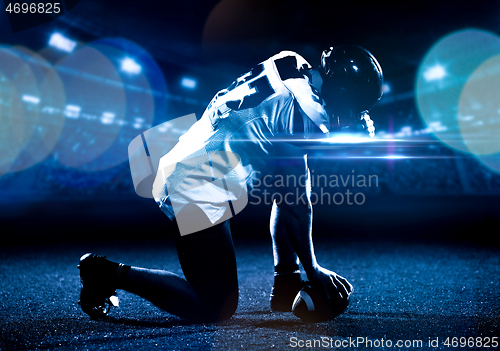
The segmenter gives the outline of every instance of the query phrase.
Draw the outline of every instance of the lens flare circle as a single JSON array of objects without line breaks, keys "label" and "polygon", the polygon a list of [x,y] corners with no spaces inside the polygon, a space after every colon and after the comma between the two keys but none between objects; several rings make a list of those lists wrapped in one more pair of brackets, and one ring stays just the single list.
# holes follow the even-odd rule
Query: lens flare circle
[{"label": "lens flare circle", "polygon": [[32,89],[36,90],[36,94],[28,95],[26,94],[22,95],[23,105],[32,113],[28,129],[31,136],[25,143],[23,150],[12,164],[10,170],[12,172],[17,172],[28,168],[44,160],[52,151],[57,142],[65,121],[62,113],[65,102],[64,88],[60,79],[53,66],[40,55],[24,47],[19,47],[14,49],[23,56],[24,62],[29,66],[35,78]]},{"label": "lens flare circle", "polygon": [[500,58],[500,54],[487,60],[475,70],[462,90],[458,111],[458,119],[463,139],[470,152],[475,155],[478,160],[489,168],[500,173]]},{"label": "lens flare circle", "polygon": [[[60,142],[57,147],[57,160],[65,166],[93,172],[112,168],[128,159],[127,148],[130,141],[143,131],[152,127],[156,115],[165,116],[166,108],[165,98],[166,86],[162,71],[150,55],[136,44],[120,37],[96,40],[88,44],[62,60],[56,66],[65,87],[67,98],[67,104],[65,108],[66,126]],[[140,72],[133,75],[121,69],[121,64],[126,57],[132,58],[141,68]]]},{"label": "lens flare circle", "polygon": [[475,155],[490,155],[500,152],[500,54],[489,59],[479,66],[471,75],[464,87],[461,94],[458,109],[458,120],[463,140],[469,151]]},{"label": "lens flare circle", "polygon": [[57,63],[55,67],[60,76],[64,86],[67,104],[63,113],[67,119],[55,152],[57,160],[65,166],[81,169],[104,153],[113,142],[122,128],[118,123],[102,124],[103,112],[113,113],[115,121],[122,119],[125,113],[126,100],[122,81],[113,64],[107,57],[94,47],[87,45],[74,52]]},{"label": "lens flare circle", "polygon": [[440,40],[428,53],[420,66],[415,86],[417,105],[422,119],[437,138],[451,147],[464,152],[470,152],[462,135],[458,115],[459,103],[462,91],[471,75],[483,62],[500,53],[500,38],[493,34],[485,31],[474,29],[466,29],[449,35]]},{"label": "lens flare circle", "polygon": [[[119,119],[115,118],[114,123],[120,124],[121,128],[113,144],[98,158],[91,164],[87,165],[86,170],[102,169],[120,164],[128,159],[128,145],[139,134],[153,126],[155,119],[166,118],[166,86],[163,73],[155,61],[146,51],[136,44],[123,38],[106,38],[91,43],[92,47],[96,48],[114,63],[123,82],[126,105],[123,116]],[[142,68],[133,74],[127,70],[123,70],[122,65],[124,58],[129,58]]]},{"label": "lens flare circle", "polygon": [[0,69],[0,176],[10,171],[10,167],[14,161],[23,150],[31,136],[38,118],[38,110],[31,102],[35,100],[38,95],[38,90],[35,83],[36,81],[30,67],[24,61],[20,52],[12,47],[0,47],[0,62],[2,62]]}]

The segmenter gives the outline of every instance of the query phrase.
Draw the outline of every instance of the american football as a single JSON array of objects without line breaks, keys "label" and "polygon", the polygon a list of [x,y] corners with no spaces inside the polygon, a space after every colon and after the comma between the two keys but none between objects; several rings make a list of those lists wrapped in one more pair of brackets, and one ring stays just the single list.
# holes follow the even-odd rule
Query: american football
[{"label": "american football", "polygon": [[[329,301],[324,294],[310,285],[303,287],[296,296],[292,308],[293,314],[301,319],[311,322],[321,322],[333,319],[342,313],[347,307],[349,303],[349,296],[346,298],[341,298],[336,291],[334,296],[338,298],[333,298]],[[332,285],[332,290],[334,289]]]}]

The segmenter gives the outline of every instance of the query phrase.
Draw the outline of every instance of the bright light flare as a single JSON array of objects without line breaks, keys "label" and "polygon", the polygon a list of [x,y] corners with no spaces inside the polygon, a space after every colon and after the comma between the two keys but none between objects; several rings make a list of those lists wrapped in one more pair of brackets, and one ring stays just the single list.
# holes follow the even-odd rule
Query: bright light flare
[{"label": "bright light flare", "polygon": [[353,144],[371,142],[375,140],[370,138],[365,137],[348,134],[338,134],[336,135],[331,137],[327,139],[320,139],[320,141],[328,143],[341,144]]},{"label": "bright light flare", "polygon": [[386,155],[388,156],[383,156],[380,158],[389,159],[406,159],[411,157],[400,155]]}]

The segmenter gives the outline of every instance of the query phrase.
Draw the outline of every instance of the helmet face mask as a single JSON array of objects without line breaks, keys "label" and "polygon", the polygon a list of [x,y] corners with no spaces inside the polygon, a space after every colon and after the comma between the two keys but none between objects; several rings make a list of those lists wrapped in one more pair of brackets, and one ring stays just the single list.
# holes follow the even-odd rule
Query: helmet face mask
[{"label": "helmet face mask", "polygon": [[336,46],[322,52],[321,63],[319,69],[323,82],[321,93],[329,113],[334,114],[335,123],[338,118],[343,118],[346,122],[359,115],[364,111],[371,109],[380,99],[382,95],[382,91],[383,75],[381,67],[373,55],[367,50],[359,46],[353,45]]}]

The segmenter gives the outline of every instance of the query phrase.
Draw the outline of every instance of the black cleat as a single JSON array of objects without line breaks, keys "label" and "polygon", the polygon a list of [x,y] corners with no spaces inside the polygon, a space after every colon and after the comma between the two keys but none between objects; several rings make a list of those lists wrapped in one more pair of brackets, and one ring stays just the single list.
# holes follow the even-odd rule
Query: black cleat
[{"label": "black cleat", "polygon": [[102,256],[90,253],[87,253],[81,257],[77,267],[80,271],[80,275],[81,287],[79,304],[84,312],[94,319],[101,318],[107,315],[110,310],[112,305],[118,307],[118,299],[116,295],[115,282],[116,269],[113,273],[113,263]]},{"label": "black cleat", "polygon": [[275,275],[274,284],[271,291],[270,298],[270,303],[272,311],[287,312],[292,312],[292,306],[295,298],[297,294],[308,282],[303,281],[299,272],[291,273],[292,274]]}]

